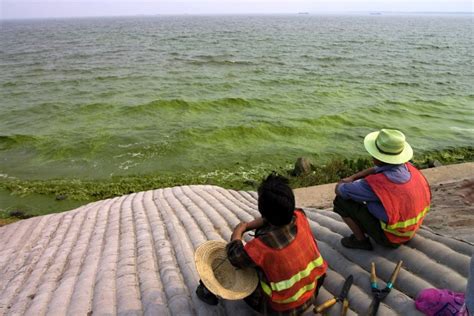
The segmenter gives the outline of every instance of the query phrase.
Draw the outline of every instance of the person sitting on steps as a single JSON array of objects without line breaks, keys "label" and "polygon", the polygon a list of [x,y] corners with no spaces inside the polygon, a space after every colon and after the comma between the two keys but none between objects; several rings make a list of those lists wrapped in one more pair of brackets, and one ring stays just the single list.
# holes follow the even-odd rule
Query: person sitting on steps
[{"label": "person sitting on steps", "polygon": [[353,235],[342,238],[341,242],[344,247],[368,250],[373,250],[372,245],[367,235],[373,238],[375,242],[383,246],[395,248],[413,238],[430,208],[431,194],[429,184],[420,171],[408,162],[413,156],[413,151],[411,147],[405,140],[405,135],[397,130],[384,129],[368,134],[364,140],[364,146],[373,159],[374,167],[362,171],[341,180],[336,186],[335,190],[334,211],[339,214],[352,231]]},{"label": "person sitting on steps", "polygon": [[[262,217],[247,223],[241,222],[234,228],[230,243],[226,245],[227,255],[231,264],[238,268],[256,267],[260,280],[259,285],[253,293],[244,299],[247,304],[255,310],[266,315],[298,315],[310,307],[318,293],[326,275],[327,263],[321,256],[304,211],[300,209],[295,209],[295,198],[286,178],[275,174],[270,174],[261,184],[258,190],[258,209]],[[217,304],[217,299],[201,282],[196,292],[200,299],[210,304]],[[251,230],[255,230],[254,238],[244,245],[242,241],[243,233]]]}]

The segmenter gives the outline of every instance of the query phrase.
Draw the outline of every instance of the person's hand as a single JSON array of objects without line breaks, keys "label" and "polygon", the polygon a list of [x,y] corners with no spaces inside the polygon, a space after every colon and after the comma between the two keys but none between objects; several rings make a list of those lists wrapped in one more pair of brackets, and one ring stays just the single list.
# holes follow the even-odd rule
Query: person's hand
[{"label": "person's hand", "polygon": [[339,191],[339,187],[343,184],[347,183],[351,183],[355,181],[356,178],[355,178],[354,175],[347,177],[340,180],[338,182],[335,187],[335,193],[336,195],[340,195]]},{"label": "person's hand", "polygon": [[355,178],[353,176],[349,176],[349,177],[344,178],[339,181],[339,183],[349,183],[354,182]]},{"label": "person's hand", "polygon": [[238,239],[242,239],[243,234],[244,234],[247,229],[247,224],[246,222],[242,222],[235,226],[235,227],[231,236],[231,241]]}]

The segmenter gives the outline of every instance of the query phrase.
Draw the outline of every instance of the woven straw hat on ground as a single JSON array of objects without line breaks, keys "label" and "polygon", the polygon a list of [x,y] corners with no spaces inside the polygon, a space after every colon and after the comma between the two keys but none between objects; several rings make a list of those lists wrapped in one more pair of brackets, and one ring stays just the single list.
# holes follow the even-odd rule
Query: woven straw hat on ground
[{"label": "woven straw hat on ground", "polygon": [[236,300],[245,298],[255,290],[258,284],[258,277],[255,269],[251,268],[247,269],[238,269],[229,262],[226,252],[226,242],[213,240],[206,242],[199,246],[195,253],[195,261],[197,270],[200,277],[205,286],[214,294],[222,298],[229,300]]}]

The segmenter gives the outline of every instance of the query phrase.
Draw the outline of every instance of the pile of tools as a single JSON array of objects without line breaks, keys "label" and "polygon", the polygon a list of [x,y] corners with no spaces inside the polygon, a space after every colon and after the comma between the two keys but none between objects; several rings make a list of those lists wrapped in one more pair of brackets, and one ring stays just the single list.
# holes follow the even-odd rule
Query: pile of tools
[{"label": "pile of tools", "polygon": [[[377,281],[375,266],[374,262],[371,263],[371,273],[370,278],[371,286],[371,290],[374,297],[370,305],[366,315],[372,316],[376,315],[381,302],[387,297],[393,287],[398,275],[402,265],[403,261],[399,261],[391,275],[389,282],[387,282],[385,289],[379,289]],[[313,311],[316,314],[322,314],[325,310],[334,305],[338,302],[342,302],[342,307],[340,315],[345,316],[349,307],[348,294],[353,282],[353,277],[351,274],[345,281],[340,292],[339,296],[333,298],[327,301],[322,304],[315,307]]]}]

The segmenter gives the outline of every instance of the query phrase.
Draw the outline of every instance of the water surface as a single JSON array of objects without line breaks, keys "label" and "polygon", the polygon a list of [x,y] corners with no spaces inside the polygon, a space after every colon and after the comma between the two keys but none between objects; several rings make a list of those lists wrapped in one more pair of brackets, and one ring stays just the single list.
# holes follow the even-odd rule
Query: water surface
[{"label": "water surface", "polygon": [[232,169],[236,166],[280,166],[304,155],[323,162],[331,158],[365,155],[362,139],[368,132],[384,127],[402,129],[417,152],[460,146],[473,145],[474,120],[472,16],[337,16],[289,15],[285,16],[173,16],[14,21],[2,22],[0,33],[0,175],[28,179],[67,178],[106,178],[111,175],[154,173],[176,173],[188,170]]}]

